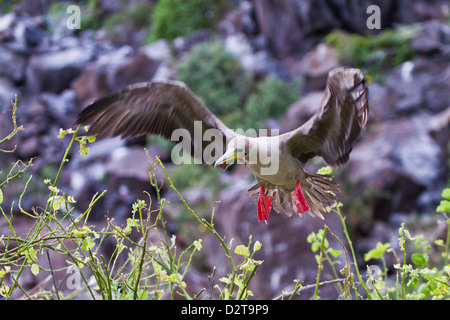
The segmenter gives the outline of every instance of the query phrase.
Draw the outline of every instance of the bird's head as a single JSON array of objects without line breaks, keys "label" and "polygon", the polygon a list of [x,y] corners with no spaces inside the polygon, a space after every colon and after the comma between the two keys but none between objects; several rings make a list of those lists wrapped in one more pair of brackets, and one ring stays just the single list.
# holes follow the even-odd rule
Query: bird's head
[{"label": "bird's head", "polygon": [[246,156],[248,152],[248,137],[239,136],[234,138],[228,143],[226,152],[215,162],[214,166],[218,166],[224,164],[231,165],[236,160]]}]

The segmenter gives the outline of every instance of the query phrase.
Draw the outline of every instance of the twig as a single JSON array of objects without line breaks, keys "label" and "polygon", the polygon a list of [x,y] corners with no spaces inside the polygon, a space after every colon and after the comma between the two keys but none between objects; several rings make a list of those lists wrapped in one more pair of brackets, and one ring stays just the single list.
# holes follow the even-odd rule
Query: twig
[{"label": "twig", "polygon": [[214,267],[213,266],[213,270],[210,276],[208,276],[208,282],[209,296],[209,300],[212,300],[213,298],[213,291],[215,279],[215,272],[216,268]]},{"label": "twig", "polygon": [[337,283],[341,282],[345,282],[347,280],[344,278],[337,278],[339,279],[335,279],[321,282],[318,284],[313,284],[301,287],[300,289],[296,290],[293,290],[275,297],[273,300],[278,300],[282,299],[285,295],[290,295],[294,293],[296,291],[296,294],[300,295],[303,291],[314,288],[317,286],[321,286],[324,285]]},{"label": "twig", "polygon": [[324,253],[324,246],[326,237],[327,227],[325,224],[324,231],[322,237],[321,247],[319,260],[318,267],[318,272],[317,276],[316,285],[314,296],[314,300],[317,300],[318,289],[320,281],[321,271],[323,266],[322,265]]},{"label": "twig", "polygon": [[58,288],[54,274],[52,266],[51,261],[49,254],[49,250],[47,248],[46,253],[49,265],[50,271],[54,286],[55,290],[55,293],[58,300],[60,300]]}]

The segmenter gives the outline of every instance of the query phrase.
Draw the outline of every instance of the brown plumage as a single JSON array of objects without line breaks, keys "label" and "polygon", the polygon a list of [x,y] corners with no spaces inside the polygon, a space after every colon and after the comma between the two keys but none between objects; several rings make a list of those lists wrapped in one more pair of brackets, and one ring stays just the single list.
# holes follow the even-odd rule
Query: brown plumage
[{"label": "brown plumage", "polygon": [[[90,125],[89,134],[101,139],[111,135],[131,138],[149,134],[161,135],[169,140],[175,129],[185,129],[190,133],[193,155],[195,150],[203,150],[207,145],[228,146],[227,152],[220,157],[216,154],[213,159],[203,162],[226,168],[230,161],[242,158],[257,179],[257,184],[249,190],[252,196],[258,194],[258,219],[266,221],[274,199],[274,208],[277,213],[283,210],[288,214],[308,212],[323,219],[322,213],[339,190],[327,176],[307,172],[303,169],[307,161],[316,156],[322,157],[328,165],[335,167],[348,161],[353,144],[366,124],[368,116],[368,89],[361,70],[351,68],[336,68],[330,72],[321,107],[313,117],[297,129],[275,137],[263,137],[253,138],[239,135],[225,125],[194,95],[184,83],[172,81],[136,84],[91,103],[79,116],[77,124]],[[201,121],[203,134],[209,129],[217,129],[221,138],[212,142],[193,138],[195,134],[194,121]],[[277,155],[278,167],[276,172],[263,174],[262,171],[270,165],[262,162],[262,149],[271,156]]]}]

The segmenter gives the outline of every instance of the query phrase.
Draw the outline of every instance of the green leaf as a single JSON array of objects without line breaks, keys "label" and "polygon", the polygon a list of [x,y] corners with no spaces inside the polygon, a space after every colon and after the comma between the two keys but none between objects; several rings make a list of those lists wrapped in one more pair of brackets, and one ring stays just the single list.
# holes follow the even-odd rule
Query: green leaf
[{"label": "green leaf", "polygon": [[440,207],[442,207],[443,211],[448,212],[450,212],[450,201],[448,200],[442,200],[440,203]]},{"label": "green leaf", "polygon": [[442,192],[442,197],[448,200],[450,200],[450,188],[445,188]]},{"label": "green leaf", "polygon": [[316,240],[316,236],[315,232],[311,232],[308,236],[307,238],[307,242],[310,243],[314,242]]},{"label": "green leaf", "polygon": [[235,253],[247,257],[250,255],[249,249],[245,246],[244,245],[240,245],[235,248]]},{"label": "green leaf", "polygon": [[1,188],[0,189],[0,205],[3,201],[3,194]]},{"label": "green leaf", "polygon": [[412,262],[417,265],[420,266],[424,266],[426,264],[427,260],[427,259],[423,254],[419,253],[415,253],[411,255]]},{"label": "green leaf", "polygon": [[240,264],[240,269],[246,270],[248,271],[252,271],[255,267],[255,265],[252,259],[247,259],[247,261],[241,265]]},{"label": "green leaf", "polygon": [[259,241],[256,241],[253,247],[253,252],[259,251],[261,249],[262,245]]},{"label": "green leaf", "polygon": [[342,251],[331,248],[327,250],[329,251],[328,252],[335,258],[337,258],[342,252]]},{"label": "green leaf", "polygon": [[312,253],[313,252],[318,252],[316,251],[320,248],[321,244],[318,242],[313,242],[311,246]]},{"label": "green leaf", "polygon": [[82,246],[82,249],[87,251],[93,248],[95,245],[94,241],[88,236],[84,238]]},{"label": "green leaf", "polygon": [[37,276],[39,273],[39,266],[35,263],[34,262],[31,266],[31,271],[33,275]]},{"label": "green leaf", "polygon": [[416,277],[414,277],[410,279],[407,284],[410,287],[416,287],[418,283],[418,280],[420,280]]},{"label": "green leaf", "polygon": [[383,256],[386,251],[390,246],[390,244],[388,243],[383,244],[380,242],[378,242],[375,248],[371,250],[364,255],[364,259],[365,261],[369,261],[371,259],[378,259],[382,256]]}]

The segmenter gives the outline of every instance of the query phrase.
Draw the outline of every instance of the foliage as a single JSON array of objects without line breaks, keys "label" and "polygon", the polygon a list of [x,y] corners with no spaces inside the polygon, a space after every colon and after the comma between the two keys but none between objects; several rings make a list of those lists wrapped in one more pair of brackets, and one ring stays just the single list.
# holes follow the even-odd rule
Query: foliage
[{"label": "foliage", "polygon": [[275,76],[269,76],[257,82],[253,82],[251,75],[245,72],[238,61],[231,53],[227,52],[219,42],[212,42],[199,44],[193,47],[187,56],[177,69],[177,79],[186,83],[190,88],[212,112],[216,114],[224,123],[232,128],[238,128],[246,130],[252,128],[260,128],[268,118],[280,118],[289,106],[299,98],[298,82],[287,83]]},{"label": "foliage", "polygon": [[149,35],[148,42],[152,42],[161,38],[172,40],[177,37],[182,36],[187,36],[199,29],[210,28],[218,19],[226,4],[224,0],[195,0],[191,1],[177,0],[160,0],[155,6],[152,15],[153,24]]},{"label": "foliage", "polygon": [[413,54],[410,43],[411,39],[411,33],[408,29],[400,30],[387,29],[376,35],[371,35],[347,34],[340,31],[334,31],[325,37],[325,42],[336,48],[340,59],[342,63],[349,61],[357,67],[360,68],[375,81],[380,82],[383,78],[383,71],[387,69],[398,65],[413,58]]},{"label": "foliage", "polygon": [[100,27],[105,29],[109,38],[114,39],[120,37],[120,33],[124,32],[123,26],[126,25],[128,30],[134,30],[142,28],[148,28],[151,22],[151,15],[153,7],[149,4],[145,2],[133,2],[130,4],[126,3],[122,3],[121,7],[115,12],[107,16],[103,19],[101,19],[101,25]]},{"label": "foliage", "polygon": [[245,118],[247,122],[243,129],[256,128],[261,127],[267,119],[272,118],[278,119],[282,117],[289,106],[297,100],[299,99],[299,82],[287,83],[275,76],[269,76],[257,83],[255,89],[248,98],[245,105]]},{"label": "foliage", "polygon": [[[350,288],[353,288],[354,297],[361,299],[379,300],[398,299],[407,300],[430,299],[450,299],[450,266],[449,262],[450,254],[449,248],[450,242],[450,188],[445,188],[442,193],[443,199],[435,211],[444,215],[444,220],[438,222],[446,225],[447,232],[446,239],[437,239],[431,245],[422,234],[414,236],[408,231],[403,222],[399,230],[398,244],[404,257],[399,257],[390,243],[377,243],[376,247],[368,252],[364,256],[365,261],[381,260],[382,268],[375,265],[366,265],[368,281],[364,282],[358,268],[354,268],[357,275],[358,282],[354,281],[354,277],[350,271],[347,253],[339,238],[326,226],[317,233],[311,233],[306,240],[311,243],[313,252],[320,250],[320,255],[315,255],[319,265],[318,278],[324,261],[328,262],[333,272],[333,278],[339,278],[335,266],[340,263],[339,257],[342,252],[331,248],[325,236],[328,230],[339,241],[345,252],[346,267],[340,271],[346,274],[343,288],[339,285],[341,298],[351,298]],[[353,246],[348,233],[344,218],[341,213],[340,208],[342,204],[335,202],[333,206],[328,207],[327,210],[338,214],[352,255],[354,265],[358,266]],[[396,263],[389,269],[386,263],[385,254],[393,254]],[[433,250],[442,252],[440,261],[432,261],[429,253]],[[389,270],[394,270],[396,275],[395,281],[391,281],[388,277]],[[408,259],[407,251],[411,247],[415,248]],[[358,290],[357,286],[361,286],[366,296]],[[412,264],[407,263],[409,259]]]},{"label": "foliage", "polygon": [[239,108],[243,105],[249,88],[250,81],[249,77],[243,70],[239,62],[231,53],[227,52],[219,42],[208,42],[199,44],[193,47],[187,56],[177,68],[177,80],[185,82],[188,86],[202,101],[212,112],[219,116],[225,115]]},{"label": "foliage", "polygon": [[[117,9],[111,13],[103,10],[98,0],[86,0],[81,2],[77,5],[80,7],[80,19],[81,31],[86,30],[94,30],[105,29],[108,37],[113,39],[118,36],[120,32],[124,32],[123,26],[125,25],[129,29],[149,28],[151,20],[152,6],[146,2],[123,1]],[[57,24],[61,21],[66,21],[67,17],[66,8],[74,3],[67,1],[60,2],[52,2],[47,13],[47,18],[55,24]]]},{"label": "foliage", "polygon": [[194,187],[205,188],[209,188],[213,187],[218,184],[215,182],[219,179],[220,173],[219,171],[211,166],[207,165],[200,164],[196,165],[185,164],[181,164],[176,166],[170,171],[170,175],[176,186],[180,189],[186,189]]},{"label": "foliage", "polygon": [[[255,259],[254,255],[262,246],[259,241],[253,242],[251,236],[247,245],[233,245],[232,238],[228,243],[214,228],[214,211],[210,221],[201,218],[189,207],[173,184],[162,162],[157,157],[155,165],[148,158],[152,168],[149,177],[150,184],[155,188],[158,209],[150,210],[153,199],[147,192],[148,200],[137,199],[131,209],[131,217],[127,219],[125,226],[116,224],[114,220],[107,217],[107,226],[99,231],[89,223],[89,215],[95,203],[106,194],[106,190],[100,194],[95,194],[85,211],[80,213],[75,212],[73,204],[77,201],[57,186],[61,172],[67,162],[70,150],[77,141],[80,145],[79,151],[83,156],[89,152],[87,145],[96,139],[78,135],[80,127],[75,130],[69,129],[60,131],[58,139],[72,136],[55,178],[42,181],[48,187],[49,193],[46,208],[41,210],[34,208],[29,212],[22,208],[21,202],[27,191],[27,186],[33,177],[29,178],[18,202],[19,213],[35,221],[27,234],[23,236],[15,231],[16,211],[14,202],[9,211],[0,206],[3,221],[6,221],[9,232],[0,237],[0,297],[8,299],[19,297],[29,299],[73,299],[86,292],[92,299],[173,299],[180,296],[186,299],[198,299],[205,290],[201,290],[195,295],[188,293],[184,279],[190,267],[194,254],[202,250],[202,239],[195,240],[183,249],[178,249],[176,236],[169,237],[164,216],[165,208],[169,204],[160,194],[160,189],[155,174],[155,166],[160,166],[165,173],[167,181],[196,221],[215,236],[229,260],[231,273],[220,278],[220,284],[214,284],[214,269],[208,292],[203,298],[212,297],[216,289],[219,293],[219,299],[246,299],[253,294],[248,286],[257,268],[263,262]],[[50,274],[53,280],[53,288],[49,291],[42,290],[35,292],[24,287],[19,279],[27,272],[36,277],[42,272]],[[49,252],[65,257],[67,265],[56,270],[52,267]],[[69,293],[62,293],[54,275],[58,273],[64,273]],[[24,128],[15,126],[17,101],[13,106],[14,131],[4,139],[0,140],[1,144],[10,139]],[[105,255],[102,247],[108,238],[114,238],[115,247],[111,255]],[[16,172],[11,172],[1,186],[7,187],[8,182],[19,177],[28,167]],[[48,266],[44,265],[41,258],[47,256]],[[3,201],[3,192],[0,192],[0,205]]]},{"label": "foliage", "polygon": [[[88,145],[96,138],[78,135],[81,128],[60,130],[59,139],[70,137],[64,156],[54,178],[41,181],[41,187],[49,189],[45,208],[24,209],[22,205],[22,200],[33,177],[29,176],[17,202],[5,209],[4,199],[12,180],[24,178],[23,174],[33,163],[18,161],[0,184],[0,218],[8,233],[0,235],[0,297],[7,299],[72,299],[86,296],[92,299],[188,299],[247,299],[257,294],[251,290],[251,282],[258,269],[265,263],[255,257],[263,244],[249,236],[248,244],[235,244],[217,231],[214,224],[214,207],[210,219],[203,218],[193,211],[180,194],[159,158],[154,161],[148,157],[151,167],[149,182],[154,189],[156,197],[146,193],[146,199],[137,199],[130,209],[131,213],[125,224],[120,224],[106,216],[106,226],[100,229],[91,224],[89,217],[93,207],[107,192],[94,194],[89,204],[81,213],[75,210],[76,199],[65,193],[62,187],[58,186],[60,176],[69,158],[70,151],[77,142],[80,146],[79,151],[82,155],[89,153]],[[337,214],[341,222],[346,244],[327,226],[308,235],[306,241],[310,243],[318,264],[316,283],[304,286],[301,280],[295,278],[293,289],[283,290],[281,295],[273,299],[292,299],[310,287],[314,289],[314,299],[319,299],[318,290],[322,285],[336,284],[340,299],[449,299],[450,263],[450,187],[442,191],[443,198],[436,210],[444,218],[441,222],[446,228],[446,239],[437,239],[430,243],[422,234],[412,235],[404,223],[399,227],[398,244],[401,254],[397,254],[391,243],[379,243],[363,257],[367,262],[381,259],[382,267],[367,265],[367,281],[362,278],[354,250],[341,209],[342,204],[337,202],[327,208],[328,212]],[[208,287],[193,293],[185,280],[194,261],[203,248],[202,239],[194,239],[182,247],[175,236],[170,236],[167,230],[166,209],[171,204],[160,195],[161,182],[156,179],[155,170],[158,165],[165,173],[164,182],[173,190],[199,227],[212,235],[219,249],[223,251],[227,259],[229,273],[216,276],[214,267],[208,281]],[[22,277],[37,277],[48,274],[46,278],[52,280],[52,287],[48,289],[38,285],[38,290],[28,289],[23,285]],[[0,146],[24,129],[16,124],[17,97],[12,108],[13,131],[0,141]],[[34,223],[25,235],[15,229],[19,220],[25,218]],[[56,255],[61,255],[67,264],[54,269],[51,260]],[[332,280],[322,281],[325,263],[331,267]],[[396,261],[391,267],[386,264],[388,254],[392,254]],[[329,234],[339,243],[339,250],[332,247]],[[114,245],[112,252],[107,254],[103,246],[110,246],[112,240]],[[330,174],[332,169],[324,168],[319,172]],[[394,272],[395,281],[391,279],[390,270]],[[62,281],[68,289],[61,290]],[[439,257],[432,256],[432,252],[439,253]],[[15,150],[1,150],[9,153]],[[151,206],[156,201],[158,206]]]}]

